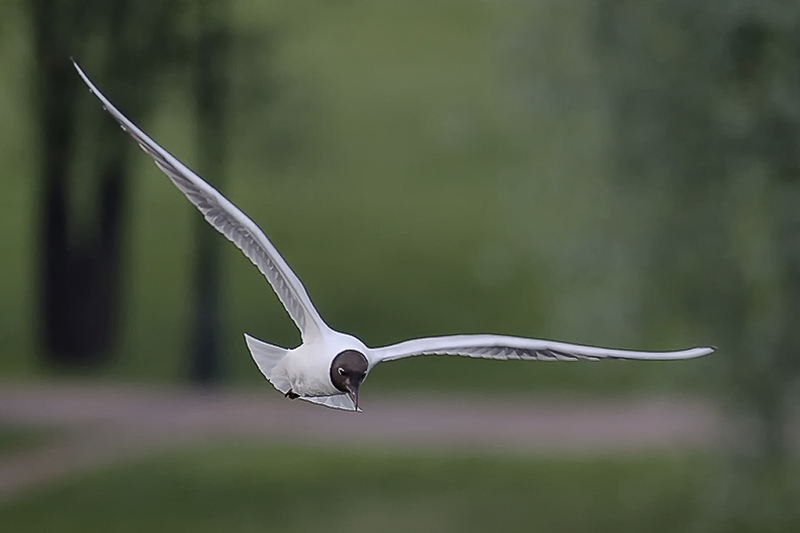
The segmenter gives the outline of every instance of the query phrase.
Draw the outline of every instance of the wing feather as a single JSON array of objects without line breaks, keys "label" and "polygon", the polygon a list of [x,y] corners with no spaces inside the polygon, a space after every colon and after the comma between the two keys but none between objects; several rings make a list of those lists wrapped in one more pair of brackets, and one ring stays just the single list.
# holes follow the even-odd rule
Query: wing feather
[{"label": "wing feather", "polygon": [[[299,399],[331,408],[349,411],[354,411],[354,404],[351,398],[345,394],[336,394],[338,395],[322,396],[316,396],[312,397],[308,396],[301,396]],[[360,406],[357,411],[361,412]]]},{"label": "wing feather", "polygon": [[670,360],[695,358],[714,352],[712,347],[698,347],[679,351],[653,352],[611,349],[545,340],[499,335],[454,335],[449,336],[415,339],[372,350],[371,366],[383,361],[388,361],[421,355],[452,355],[501,360],[516,359],[522,360],[565,361],[612,359],[652,360]]},{"label": "wing feather", "polygon": [[258,226],[227,199],[144,133],[121,113],[93,84],[77,64],[73,61],[75,68],[91,91],[101,102],[103,107],[154,161],[157,166],[203,215],[211,225],[237,246],[266,278],[305,339],[327,328],[311,301],[302,283]]}]

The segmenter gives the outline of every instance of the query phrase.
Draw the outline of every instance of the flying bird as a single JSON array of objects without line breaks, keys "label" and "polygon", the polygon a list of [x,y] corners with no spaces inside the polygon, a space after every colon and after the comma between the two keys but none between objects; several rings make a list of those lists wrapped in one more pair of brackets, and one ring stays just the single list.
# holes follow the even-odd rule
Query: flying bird
[{"label": "flying bird", "polygon": [[259,227],[226,198],[144,133],[121,113],[95,86],[77,64],[73,61],[76,70],[103,107],[153,160],[156,165],[203,215],[208,222],[242,251],[265,277],[301,333],[302,344],[292,350],[272,345],[245,334],[246,344],[257,366],[271,384],[288,398],[295,398],[337,409],[359,411],[359,387],[377,363],[421,355],[453,355],[502,360],[513,359],[551,361],[596,360],[603,359],[660,360],[690,359],[714,352],[713,347],[697,347],[678,351],[652,352],[611,349],[544,340],[492,334],[456,335],[416,339],[373,349],[354,336],[333,330],[324,321],[312,303],[302,283]]}]

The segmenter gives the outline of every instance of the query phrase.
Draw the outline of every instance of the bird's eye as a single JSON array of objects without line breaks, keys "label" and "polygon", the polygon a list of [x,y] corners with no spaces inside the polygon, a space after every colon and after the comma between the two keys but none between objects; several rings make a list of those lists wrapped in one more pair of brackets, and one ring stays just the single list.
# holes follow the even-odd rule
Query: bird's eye
[{"label": "bird's eye", "polygon": [[339,367],[338,370],[339,375],[343,376],[345,375],[345,371],[343,367]]}]

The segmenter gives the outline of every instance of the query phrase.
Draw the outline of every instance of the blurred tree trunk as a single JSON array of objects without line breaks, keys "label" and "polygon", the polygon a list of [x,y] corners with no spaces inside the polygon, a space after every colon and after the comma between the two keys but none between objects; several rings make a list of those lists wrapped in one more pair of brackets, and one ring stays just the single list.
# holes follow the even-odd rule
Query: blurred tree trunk
[{"label": "blurred tree trunk", "polygon": [[37,62],[36,85],[41,104],[38,117],[41,148],[41,169],[43,185],[41,239],[43,328],[46,353],[56,363],[81,363],[97,361],[109,352],[116,334],[118,307],[120,229],[125,171],[123,152],[117,151],[112,158],[105,158],[100,173],[95,202],[98,208],[92,233],[88,235],[73,235],[70,228],[69,184],[76,144],[77,124],[79,120],[77,96],[84,96],[81,83],[64,52],[69,41],[76,42],[66,26],[75,21],[74,10],[89,7],[85,5],[70,6],[55,0],[39,0],[31,4],[34,14],[35,47]]},{"label": "blurred tree trunk", "polygon": [[[84,86],[69,62],[70,53],[90,70],[93,77],[136,122],[145,108],[158,68],[178,57],[182,40],[174,31],[182,0],[152,3],[142,0],[32,0],[27,6],[32,28],[36,61],[34,83],[39,106],[36,118],[40,147],[41,175],[40,276],[42,336],[47,361],[63,365],[103,362],[108,358],[116,342],[120,305],[121,252],[128,169],[127,158],[132,143],[107,117],[92,130],[90,115],[83,113]],[[78,213],[73,197],[82,188],[89,200]],[[91,148],[81,150],[80,137],[92,136]]]},{"label": "blurred tree trunk", "polygon": [[[222,185],[227,157],[227,125],[229,82],[229,58],[230,32],[228,22],[228,3],[223,0],[205,0],[198,5],[198,26],[199,30],[193,67],[193,86],[198,125],[197,135],[198,149],[198,173],[219,190]],[[194,316],[191,329],[190,377],[195,383],[210,384],[219,380],[221,371],[220,347],[221,327],[220,263],[219,248],[222,242],[218,233],[201,217],[197,217],[196,227],[195,294]]]}]

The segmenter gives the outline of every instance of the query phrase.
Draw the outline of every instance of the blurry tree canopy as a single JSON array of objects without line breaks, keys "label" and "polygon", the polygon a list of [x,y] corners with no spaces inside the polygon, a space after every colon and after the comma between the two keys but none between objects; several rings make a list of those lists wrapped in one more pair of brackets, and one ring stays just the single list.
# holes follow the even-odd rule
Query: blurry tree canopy
[{"label": "blurry tree canopy", "polygon": [[[718,383],[729,403],[747,422],[746,438],[729,442],[735,457],[752,457],[748,467],[738,466],[730,507],[735,525],[762,531],[785,528],[788,510],[797,507],[779,474],[788,455],[790,408],[800,373],[800,121],[800,4],[776,0],[650,0],[646,1],[600,0],[597,33],[603,64],[603,88],[609,98],[623,193],[633,202],[645,202],[651,207],[647,242],[641,242],[642,264],[656,293],[645,300],[659,303],[664,316],[676,311],[704,325],[720,348],[718,356],[726,373]],[[772,481],[748,484],[757,475]]]}]

